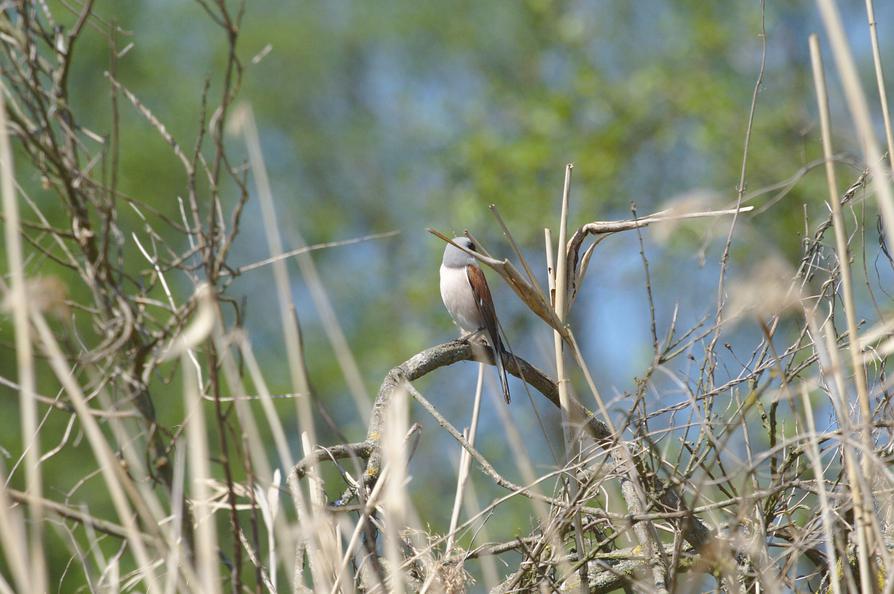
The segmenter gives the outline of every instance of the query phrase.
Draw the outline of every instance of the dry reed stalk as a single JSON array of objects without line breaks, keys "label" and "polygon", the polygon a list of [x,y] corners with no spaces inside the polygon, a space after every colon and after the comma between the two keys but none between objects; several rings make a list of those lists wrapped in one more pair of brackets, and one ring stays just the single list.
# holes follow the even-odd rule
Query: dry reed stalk
[{"label": "dry reed stalk", "polygon": [[[854,532],[857,542],[857,553],[860,572],[861,591],[870,591],[873,573],[870,569],[869,529],[870,517],[874,517],[874,513],[866,505],[866,496],[859,477],[859,462],[854,448],[848,439],[841,439],[842,456],[849,487],[852,491],[852,501],[854,513]],[[815,339],[814,344],[820,355],[821,372],[833,378],[829,384],[831,397],[836,411],[837,420],[847,434],[852,430],[852,424],[848,412],[844,374],[838,358],[838,349],[829,322],[824,325],[825,330],[821,330],[812,319],[807,319],[815,328]]]},{"label": "dry reed stalk", "polygon": [[[837,182],[832,155],[829,109],[824,70],[817,35],[810,35],[810,49],[820,120],[823,150],[826,161],[826,175],[832,213],[845,313],[847,322],[850,358],[861,414],[860,424],[863,449],[861,466],[867,477],[871,469],[871,460],[874,450],[871,428],[872,417],[864,367],[860,356],[856,317],[850,269],[850,258],[847,243],[847,236],[838,196]],[[857,528],[862,533],[863,547],[859,552],[860,558],[862,588],[870,587],[869,554],[873,547],[872,535],[861,520],[862,515],[872,513],[872,495],[858,491],[862,496],[858,504],[855,497]],[[852,488],[859,489],[855,483]]]},{"label": "dry reed stalk", "polygon": [[866,9],[876,80],[888,154],[888,159],[894,174],[894,135],[889,109],[885,82],[878,37],[878,33],[873,0],[866,0]]},{"label": "dry reed stalk", "polygon": [[385,556],[388,563],[388,591],[397,594],[403,594],[407,585],[401,567],[402,563],[400,551],[403,545],[400,530],[405,525],[404,518],[409,505],[406,490],[406,484],[408,459],[405,438],[408,427],[408,407],[406,390],[398,390],[390,406],[386,420],[386,432],[383,442],[383,457],[386,465],[391,471],[384,488],[383,517],[385,524],[384,538]]},{"label": "dry reed stalk", "polygon": [[47,589],[47,571],[43,541],[43,488],[39,460],[41,456],[41,437],[38,431],[37,410],[33,354],[29,316],[29,305],[23,261],[18,203],[15,192],[13,160],[8,133],[7,106],[2,92],[0,94],[0,189],[2,193],[6,253],[10,273],[9,306],[12,311],[15,339],[15,352],[18,377],[22,444],[25,455],[26,490],[33,498],[28,503],[30,521],[29,525],[27,547],[28,552],[26,565],[29,576],[27,587],[39,593]]},{"label": "dry reed stalk", "polygon": [[[127,495],[135,496],[135,492],[104,436],[95,418],[91,415],[85,398],[80,387],[75,379],[53,334],[40,312],[32,312],[31,318],[56,377],[67,393],[78,415],[87,438],[100,466],[101,472],[117,514],[128,535],[128,542],[135,556],[138,568],[141,573],[148,592],[152,594],[161,593],[160,587],[154,574],[152,558],[147,549],[134,519]],[[144,518],[151,526],[155,519],[151,518]]]},{"label": "dry reed stalk", "polygon": [[873,129],[869,106],[859,80],[857,70],[837,7],[834,0],[817,0],[824,25],[826,29],[836,65],[842,84],[848,108],[859,137],[866,164],[870,171],[878,205],[882,215],[884,231],[888,246],[894,246],[894,194],[891,187],[888,169],[884,167],[882,156]]},{"label": "dry reed stalk", "polygon": [[841,587],[838,575],[838,558],[834,536],[833,513],[829,500],[825,482],[825,476],[817,438],[812,405],[806,385],[801,383],[801,412],[804,417],[809,441],[808,455],[816,482],[821,514],[823,534],[825,539],[824,546],[828,560],[829,572],[829,580],[833,594],[841,594]]},{"label": "dry reed stalk", "polygon": [[[285,260],[278,258],[283,252],[273,198],[261,149],[258,133],[250,107],[244,105],[237,122],[247,147],[261,207],[271,257],[276,259],[272,264],[285,343],[293,389],[297,392],[309,396],[296,399],[299,434],[306,433],[309,450],[305,452],[305,456],[311,456],[317,442],[310,402],[310,389],[304,366],[303,346],[297,321],[294,317],[289,276]],[[312,527],[317,524],[313,506],[308,506],[299,487],[293,485],[294,481],[290,480],[290,488],[300,513],[299,519],[302,529],[302,537],[308,544],[309,559],[315,582],[327,580],[323,574],[323,560],[319,558],[320,544]],[[302,574],[300,564],[296,562],[295,573]],[[311,465],[316,475],[316,462],[312,461]],[[296,579],[293,587],[298,588],[300,580]],[[296,555],[301,548],[300,543],[296,548]]]},{"label": "dry reed stalk", "polygon": [[[355,402],[358,414],[368,423],[370,399],[363,382],[362,375],[343,331],[337,314],[332,306],[312,258],[304,240],[296,229],[290,229],[291,240],[300,246],[288,253],[295,256],[338,362]],[[239,124],[245,136],[263,210],[265,227],[267,231],[278,291],[284,293],[283,283],[287,286],[288,275],[284,260],[285,255],[277,224],[272,195],[253,113],[249,106],[243,106]],[[303,365],[304,361],[298,321],[283,317],[284,324],[296,326],[295,337],[286,339],[290,342],[297,339],[298,347],[293,354],[300,354],[299,358],[289,360],[291,365],[301,364],[301,374],[294,381],[296,391],[304,393],[310,391]],[[315,431],[309,430],[312,445],[316,444]]]},{"label": "dry reed stalk", "polygon": [[217,533],[213,511],[210,502],[210,494],[208,484],[212,477],[209,462],[209,452],[207,436],[207,430],[200,392],[198,386],[198,379],[188,355],[184,352],[181,365],[183,376],[183,392],[187,413],[186,436],[188,447],[188,481],[196,526],[196,557],[197,571],[202,591],[211,594],[216,594],[220,592],[219,572],[217,568]]},{"label": "dry reed stalk", "polygon": [[[461,449],[454,500],[448,531],[448,539],[445,548],[444,556],[449,557],[453,547],[454,541],[465,489],[469,473],[471,458],[466,450]],[[476,440],[484,376],[484,364],[479,362],[475,394],[473,403],[470,427],[463,434],[473,447]]]},{"label": "dry reed stalk", "polygon": [[[581,450],[579,437],[581,421],[574,413],[578,408],[572,408],[570,403],[569,380],[565,365],[562,334],[556,329],[554,333],[554,353],[560,402],[561,406],[565,456],[564,460],[566,464],[579,458]],[[554,307],[557,318],[562,325],[566,323],[568,287],[567,278],[567,252],[564,248],[566,244],[568,215],[573,165],[568,163],[565,167],[565,176],[562,195],[556,261],[556,272],[552,284],[554,288]],[[584,537],[580,513],[573,513],[573,521],[577,551],[584,551]],[[573,501],[577,499],[581,487],[576,476],[571,476],[566,483],[569,499]],[[582,565],[579,571],[580,582],[579,587],[582,593],[587,592],[587,575],[586,566]]]}]

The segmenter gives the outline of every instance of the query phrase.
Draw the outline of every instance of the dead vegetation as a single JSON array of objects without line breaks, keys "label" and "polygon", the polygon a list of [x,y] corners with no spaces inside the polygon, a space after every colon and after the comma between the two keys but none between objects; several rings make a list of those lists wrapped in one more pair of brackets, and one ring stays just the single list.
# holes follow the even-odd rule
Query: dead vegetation
[{"label": "dead vegetation", "polygon": [[[2,91],[0,134],[6,273],[2,278],[3,308],[13,331],[4,350],[16,360],[17,376],[1,382],[20,398],[21,447],[4,466],[0,490],[0,543],[5,556],[0,592],[52,592],[45,541],[62,535],[90,591],[465,591],[475,572],[491,592],[556,591],[892,592],[892,489],[888,357],[894,347],[890,306],[861,262],[876,258],[889,267],[894,214],[889,161],[872,133],[867,96],[861,91],[832,1],[820,3],[867,169],[842,190],[836,177],[822,61],[815,39],[811,42],[825,160],[814,165],[828,170],[829,218],[811,226],[799,264],[771,258],[754,264],[751,275],[730,276],[729,257],[737,226],[767,194],[746,194],[750,123],[736,198],[716,208],[676,208],[568,229],[573,167],[566,167],[561,220],[545,233],[547,271],[534,270],[495,209],[494,229],[504,232],[511,259],[481,249],[475,256],[508,283],[517,296],[555,334],[555,379],[518,356],[502,353],[507,370],[562,411],[565,462],[543,473],[515,447],[520,483],[508,479],[475,445],[483,373],[496,354],[461,340],[427,347],[386,374],[372,408],[358,399],[358,413],[369,429],[363,442],[319,444],[315,409],[286,259],[298,258],[304,283],[321,288],[309,252],[332,244],[285,250],[251,109],[234,104],[243,71],[236,49],[243,6],[200,1],[230,48],[215,97],[205,82],[198,138],[187,145],[117,78],[115,56],[124,49],[115,26],[94,16],[90,0],[78,6],[73,27],[61,28],[44,2],[8,3],[0,13]],[[627,400],[607,402],[581,348],[572,313],[602,242],[620,233],[637,234],[650,318],[652,360]],[[690,328],[658,323],[644,236],[657,224],[665,235],[696,220],[724,230],[716,294],[704,297],[711,314]],[[281,421],[241,323],[242,306],[226,292],[234,277],[261,265],[273,270],[302,451],[296,452]],[[187,180],[176,208],[164,213],[118,190],[120,117],[141,117],[168,144]],[[457,443],[457,489],[442,497],[453,518],[447,534],[434,534],[410,504],[407,464],[420,433],[412,419],[429,414]],[[86,129],[69,104],[69,71],[78,40],[88,27],[109,42],[107,129]],[[73,496],[61,502],[42,463],[73,443],[75,432],[89,444],[89,474],[100,476],[113,514],[100,518]],[[412,382],[460,361],[481,362],[471,428],[454,427]],[[261,203],[270,257],[256,266],[230,266],[231,249],[249,196]],[[512,498],[524,498],[532,519],[525,536],[501,543],[487,540],[488,514]],[[724,332],[738,323],[761,331],[749,357],[725,373]],[[479,473],[506,491],[484,507],[467,497],[469,473]],[[155,417],[160,392],[183,400],[183,420],[164,426]],[[335,464],[340,472],[342,497],[327,501],[321,467]],[[47,415],[65,415],[69,428],[62,437],[40,431]],[[38,393],[36,374],[52,374],[58,394]],[[523,440],[509,422],[502,429],[511,444]],[[757,110],[761,71],[755,86],[749,123]],[[24,476],[25,489],[8,486],[12,475]],[[249,157],[245,163],[230,154],[234,143]],[[25,179],[40,179],[39,197],[33,194]],[[508,570],[495,559],[514,558]]]}]

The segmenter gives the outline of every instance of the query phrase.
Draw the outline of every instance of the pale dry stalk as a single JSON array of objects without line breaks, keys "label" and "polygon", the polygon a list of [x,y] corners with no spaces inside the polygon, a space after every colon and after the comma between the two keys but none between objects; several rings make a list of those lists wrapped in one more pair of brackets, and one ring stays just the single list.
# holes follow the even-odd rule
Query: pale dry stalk
[{"label": "pale dry stalk", "polygon": [[[861,467],[865,477],[870,475],[874,449],[871,429],[872,417],[865,373],[859,348],[858,332],[850,268],[850,259],[847,241],[847,234],[838,198],[837,181],[832,158],[831,131],[828,99],[825,81],[825,75],[817,36],[810,36],[810,50],[820,118],[823,151],[826,159],[826,175],[832,213],[833,223],[848,333],[850,359],[861,413],[860,425],[863,447]],[[872,534],[862,516],[872,512],[872,494],[860,492],[861,497],[855,492],[855,522],[865,544],[860,552],[861,580],[864,588],[870,587],[869,554],[873,547]],[[852,484],[852,488],[859,489],[858,484]]]}]

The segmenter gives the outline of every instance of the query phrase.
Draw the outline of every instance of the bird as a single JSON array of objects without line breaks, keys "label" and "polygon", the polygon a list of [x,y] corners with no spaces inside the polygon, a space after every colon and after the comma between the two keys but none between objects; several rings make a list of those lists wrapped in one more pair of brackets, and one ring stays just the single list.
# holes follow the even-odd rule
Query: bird
[{"label": "bird", "polygon": [[[443,303],[456,325],[461,329],[463,338],[481,332],[485,340],[494,350],[494,358],[500,379],[502,391],[507,405],[510,401],[507,376],[502,359],[503,346],[500,336],[498,322],[491,293],[484,275],[475,258],[449,242],[445,249],[440,270],[440,290]],[[455,237],[452,242],[469,250],[476,251],[473,242],[465,237]]]}]

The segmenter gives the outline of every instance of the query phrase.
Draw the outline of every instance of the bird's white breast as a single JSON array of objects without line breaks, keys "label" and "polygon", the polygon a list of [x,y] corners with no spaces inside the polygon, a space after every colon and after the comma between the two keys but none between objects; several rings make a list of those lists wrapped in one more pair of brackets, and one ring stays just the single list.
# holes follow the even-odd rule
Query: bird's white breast
[{"label": "bird's white breast", "polygon": [[442,299],[446,308],[457,325],[467,333],[475,332],[484,326],[465,268],[458,268],[446,267],[442,265],[440,269],[440,288]]}]

